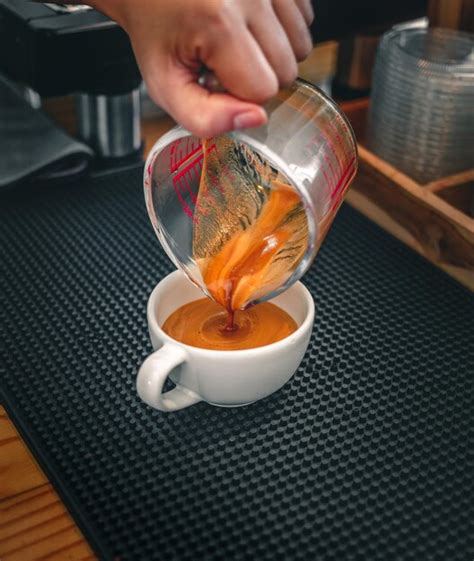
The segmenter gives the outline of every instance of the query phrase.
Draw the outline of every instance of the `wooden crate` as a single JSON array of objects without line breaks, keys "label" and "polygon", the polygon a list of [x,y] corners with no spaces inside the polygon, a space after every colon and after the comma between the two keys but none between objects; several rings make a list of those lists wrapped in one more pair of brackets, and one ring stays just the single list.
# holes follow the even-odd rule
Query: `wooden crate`
[{"label": "wooden crate", "polygon": [[359,172],[347,195],[346,199],[352,206],[473,291],[474,285],[474,169],[427,184],[421,185],[386,162],[365,147],[365,137],[368,108],[368,99],[340,104],[350,120],[358,139],[359,155]]}]

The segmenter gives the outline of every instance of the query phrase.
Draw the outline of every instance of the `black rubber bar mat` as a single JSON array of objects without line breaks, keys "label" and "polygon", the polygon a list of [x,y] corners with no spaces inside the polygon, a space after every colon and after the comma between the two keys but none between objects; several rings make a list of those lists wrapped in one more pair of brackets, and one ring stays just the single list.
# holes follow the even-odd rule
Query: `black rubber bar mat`
[{"label": "black rubber bar mat", "polygon": [[134,391],[137,366],[150,351],[145,315],[146,300],[155,283],[173,269],[155,238],[143,204],[141,168],[64,187],[1,198],[3,348],[1,383],[3,399],[12,417],[101,558],[127,560],[359,560],[472,560],[474,556],[474,307],[473,295],[348,207],[342,209],[316,262],[304,280],[316,299],[317,311],[314,333],[305,359],[291,381],[279,392],[261,402],[239,409],[221,409],[201,403],[179,413],[163,414],[142,404]]}]

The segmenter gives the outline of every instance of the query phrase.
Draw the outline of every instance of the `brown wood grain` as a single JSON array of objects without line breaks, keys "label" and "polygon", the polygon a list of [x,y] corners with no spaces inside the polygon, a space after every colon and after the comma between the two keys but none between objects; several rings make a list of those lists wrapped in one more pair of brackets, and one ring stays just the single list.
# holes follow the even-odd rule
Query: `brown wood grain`
[{"label": "brown wood grain", "polygon": [[54,561],[96,559],[93,553],[46,477],[33,458],[5,412],[4,408],[0,407],[0,561],[36,561],[43,560]]},{"label": "brown wood grain", "polygon": [[474,218],[474,170],[468,170],[468,171],[438,180],[428,184],[425,187],[447,202],[452,206],[456,208],[468,216]]},{"label": "brown wood grain", "polygon": [[342,104],[344,110],[353,124],[359,140],[359,172],[347,197],[347,201],[374,221],[469,288],[474,291],[474,221],[470,214],[465,212],[463,206],[450,204],[449,200],[439,196],[444,188],[465,185],[470,189],[469,182],[473,175],[472,170],[422,186],[371,152],[360,143],[364,135],[364,126],[366,121],[364,114],[368,106],[368,102],[360,102]]},{"label": "brown wood grain", "polygon": [[0,407],[0,498],[19,494],[32,488],[37,487],[47,482],[47,480],[41,472],[37,470],[35,465],[31,463],[29,454],[18,434],[13,426],[10,422],[4,409]]},{"label": "brown wood grain", "polygon": [[[353,189],[373,202],[405,231],[411,241],[409,245],[438,266],[461,269],[463,273],[449,269],[452,274],[474,291],[474,220],[448,203],[404,176],[403,182],[394,187],[395,176],[401,179],[398,172],[362,147],[360,147],[360,164],[359,173],[353,185]],[[388,222],[384,222],[383,227],[388,226]]]},{"label": "brown wood grain", "polygon": [[471,186],[474,184],[474,169],[472,169],[450,176],[428,183],[424,187],[434,193],[439,193],[444,190],[452,187],[464,185]]},{"label": "brown wood grain", "polygon": [[430,0],[428,11],[428,15],[430,26],[435,27],[439,27],[455,29],[470,32],[474,32],[474,0]]}]

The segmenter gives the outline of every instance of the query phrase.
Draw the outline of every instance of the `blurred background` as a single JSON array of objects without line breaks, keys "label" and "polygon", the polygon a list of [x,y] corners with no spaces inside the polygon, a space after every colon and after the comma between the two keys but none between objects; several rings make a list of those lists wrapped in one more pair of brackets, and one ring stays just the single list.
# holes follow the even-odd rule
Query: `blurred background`
[{"label": "blurred background", "polygon": [[[161,111],[147,97],[127,36],[114,22],[86,6],[69,6],[53,3],[42,4],[20,0],[0,0],[0,73],[15,86],[35,109],[40,107],[70,134],[90,147],[96,160],[111,165],[143,157],[143,140],[157,135],[166,122],[155,122]],[[302,77],[321,86],[339,100],[352,99],[369,95],[376,48],[381,35],[394,24],[425,17],[430,25],[473,31],[473,0],[400,0],[381,3],[375,0],[319,0],[314,3],[316,16],[312,30],[315,47],[313,53],[299,68]]]}]

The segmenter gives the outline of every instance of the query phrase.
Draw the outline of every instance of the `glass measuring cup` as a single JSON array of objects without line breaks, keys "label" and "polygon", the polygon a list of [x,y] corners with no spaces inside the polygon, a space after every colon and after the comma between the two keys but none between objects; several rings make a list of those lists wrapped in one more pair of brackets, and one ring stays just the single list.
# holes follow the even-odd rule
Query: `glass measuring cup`
[{"label": "glass measuring cup", "polygon": [[[265,126],[232,132],[225,136],[234,144],[238,156],[249,169],[255,169],[248,163],[261,162],[263,171],[258,174],[257,187],[266,191],[271,190],[271,178],[277,176],[298,193],[306,218],[307,230],[306,247],[299,258],[277,284],[267,286],[241,307],[271,299],[286,289],[303,276],[315,257],[357,170],[357,150],[355,136],[347,119],[334,102],[320,90],[311,84],[299,80],[291,87],[282,91],[265,105],[269,120]],[[213,149],[181,127],[177,126],[158,140],[150,152],[145,165],[144,180],[145,198],[149,217],[160,242],[167,254],[177,267],[185,272],[192,282],[201,288],[205,294],[212,297],[193,252],[193,232],[199,217],[196,212],[205,152]],[[240,212],[237,204],[231,209],[234,214]],[[245,230],[245,217],[238,217],[243,226]]]}]

